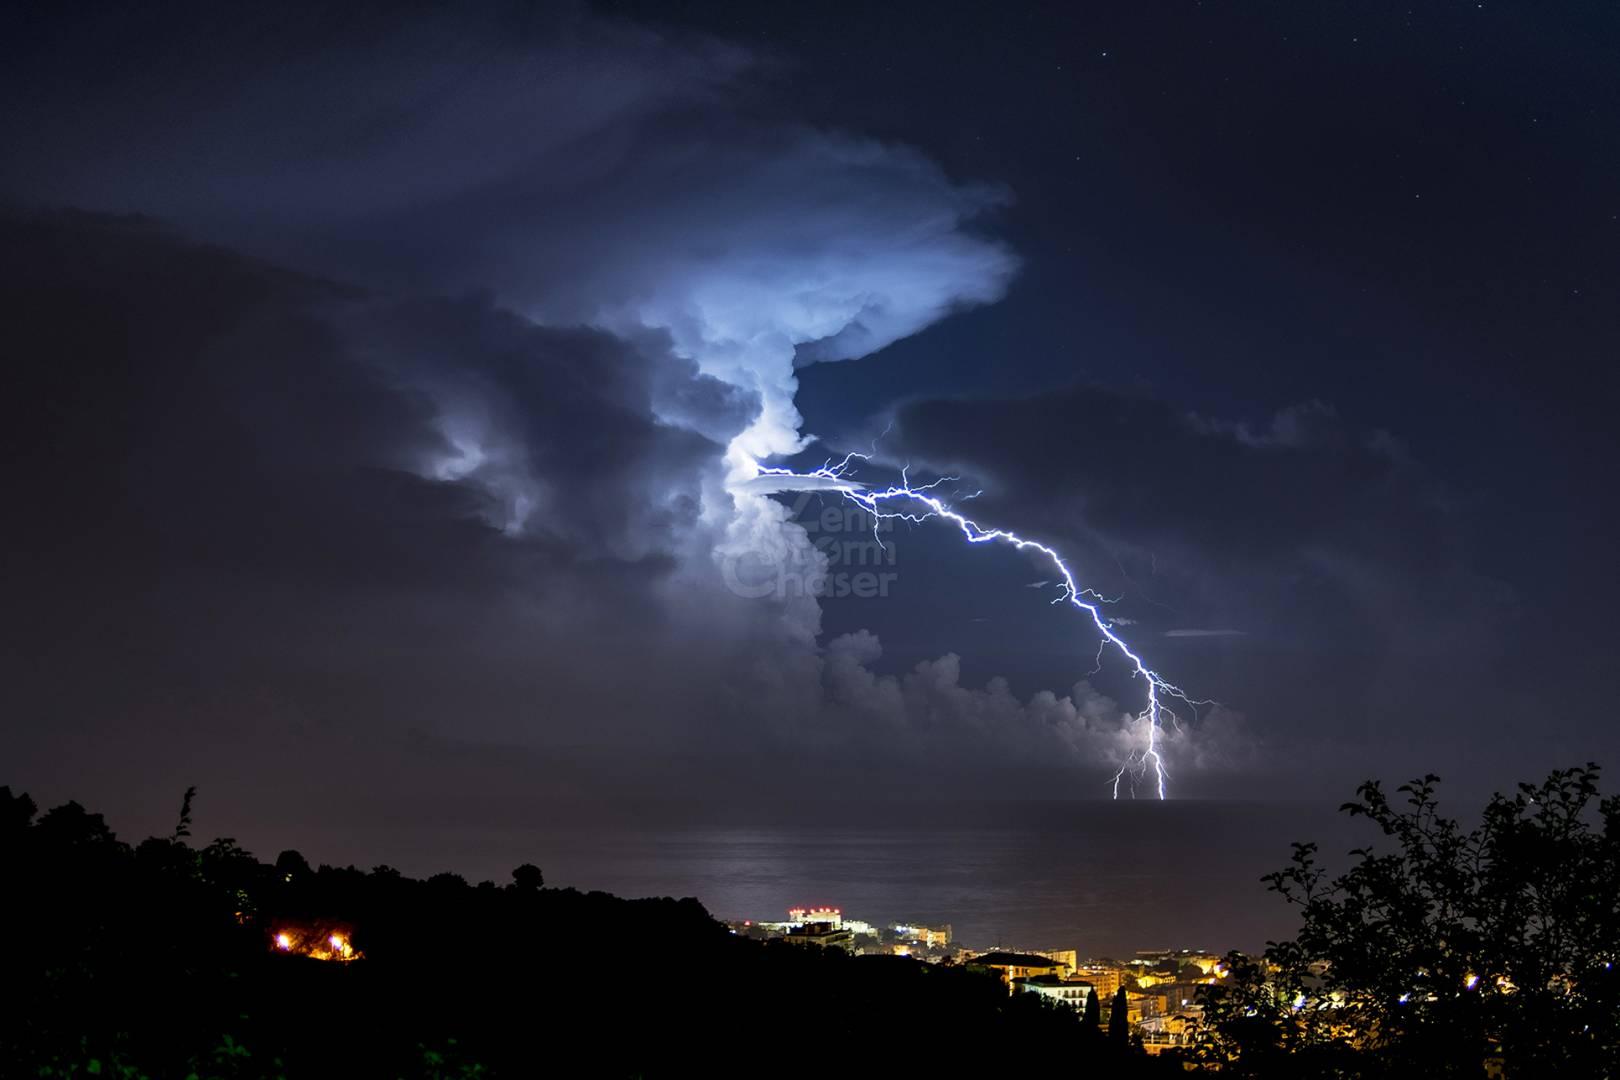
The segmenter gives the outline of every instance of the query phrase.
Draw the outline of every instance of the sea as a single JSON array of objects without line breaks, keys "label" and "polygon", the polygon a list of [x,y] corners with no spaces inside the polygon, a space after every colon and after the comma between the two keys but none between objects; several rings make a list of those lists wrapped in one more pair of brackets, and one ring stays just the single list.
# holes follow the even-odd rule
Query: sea
[{"label": "sea", "polygon": [[559,814],[556,820],[525,828],[412,829],[409,836],[347,834],[356,851],[414,873],[451,868],[470,879],[507,880],[511,867],[526,860],[541,865],[548,885],[607,891],[622,896],[695,896],[719,919],[780,920],[795,905],[829,906],[872,924],[951,925],[955,942],[977,948],[1077,949],[1082,955],[1120,957],[1143,949],[1256,950],[1269,940],[1293,935],[1297,913],[1260,880],[1288,863],[1293,841],[1315,841],[1329,866],[1343,866],[1349,849],[1369,841],[1366,824],[1349,821],[1332,804],[1177,800],[1116,802],[1027,802],[851,805],[761,819],[728,820],[724,813]]}]

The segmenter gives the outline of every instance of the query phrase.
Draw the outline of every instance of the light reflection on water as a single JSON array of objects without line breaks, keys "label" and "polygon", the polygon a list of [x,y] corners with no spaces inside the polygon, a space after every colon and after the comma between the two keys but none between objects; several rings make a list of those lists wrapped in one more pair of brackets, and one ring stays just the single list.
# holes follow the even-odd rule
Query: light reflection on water
[{"label": "light reflection on water", "polygon": [[902,920],[952,924],[958,939],[974,946],[1071,947],[1093,955],[1120,954],[1143,948],[1253,949],[1294,927],[1293,913],[1258,880],[1286,863],[1292,840],[1313,839],[1331,856],[1367,839],[1325,805],[1186,802],[1163,804],[1002,804],[992,808],[952,806],[936,816],[919,807],[873,809],[870,820],[901,818],[893,823],[858,824],[856,808],[767,824],[593,822],[583,814],[557,827],[436,833],[427,846],[448,849],[435,856],[415,850],[411,860],[504,882],[511,866],[528,859],[542,865],[548,883],[634,896],[696,896],[719,918],[779,919],[792,904],[828,904],[875,924]]}]

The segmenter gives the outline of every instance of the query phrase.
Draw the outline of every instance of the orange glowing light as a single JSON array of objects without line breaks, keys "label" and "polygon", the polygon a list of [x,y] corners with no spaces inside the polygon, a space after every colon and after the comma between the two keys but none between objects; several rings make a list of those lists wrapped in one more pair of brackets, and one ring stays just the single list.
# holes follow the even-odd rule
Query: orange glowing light
[{"label": "orange glowing light", "polygon": [[363,954],[355,949],[346,931],[333,932],[327,927],[288,926],[285,930],[277,930],[272,939],[272,947],[278,951],[317,960],[343,962],[361,959]]}]

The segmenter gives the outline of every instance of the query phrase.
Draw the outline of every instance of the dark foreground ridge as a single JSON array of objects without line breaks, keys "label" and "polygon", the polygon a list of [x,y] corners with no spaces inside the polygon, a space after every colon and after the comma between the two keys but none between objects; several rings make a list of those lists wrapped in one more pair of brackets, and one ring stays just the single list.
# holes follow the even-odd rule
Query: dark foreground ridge
[{"label": "dark foreground ridge", "polygon": [[268,865],[226,838],[198,847],[190,842],[190,792],[174,834],[131,845],[116,838],[103,819],[73,801],[41,815],[30,798],[0,787],[0,856],[4,861],[9,1006],[0,1017],[0,1056],[6,1076],[231,1077],[287,1076],[441,1077],[735,1075],[859,1075],[984,1066],[1180,1072],[1108,1037],[1078,1014],[1006,988],[985,972],[739,938],[715,921],[696,899],[630,899],[545,886],[537,867],[518,867],[510,884],[471,884],[451,873],[415,880],[389,868],[314,867],[290,850]]}]

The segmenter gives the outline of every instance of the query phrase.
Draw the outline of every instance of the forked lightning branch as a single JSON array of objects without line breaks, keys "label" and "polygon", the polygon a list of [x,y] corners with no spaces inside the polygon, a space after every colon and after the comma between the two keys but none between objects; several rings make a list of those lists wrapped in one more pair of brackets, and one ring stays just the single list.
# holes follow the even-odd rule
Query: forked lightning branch
[{"label": "forked lightning branch", "polygon": [[854,463],[870,460],[871,455],[851,452],[835,464],[830,459],[819,468],[807,473],[771,466],[758,466],[758,475],[802,482],[816,489],[835,491],[873,517],[875,522],[902,522],[917,524],[936,519],[955,525],[969,544],[1003,544],[1044,557],[1058,574],[1061,592],[1056,602],[1065,602],[1087,615],[1102,638],[1102,649],[1113,648],[1130,663],[1133,677],[1142,679],[1145,686],[1145,707],[1136,717],[1145,729],[1145,745],[1131,751],[1112,779],[1113,798],[1118,798],[1123,781],[1134,791],[1137,780],[1150,783],[1159,800],[1166,798],[1168,773],[1160,746],[1166,722],[1177,724],[1178,718],[1166,698],[1183,704],[1196,716],[1198,707],[1214,702],[1194,700],[1147,665],[1119,634],[1099,606],[1106,600],[1092,590],[1080,588],[1069,565],[1054,548],[1004,529],[984,526],[948,505],[936,491],[948,478],[913,486],[903,470],[900,483],[881,488],[868,486],[854,479]]}]

